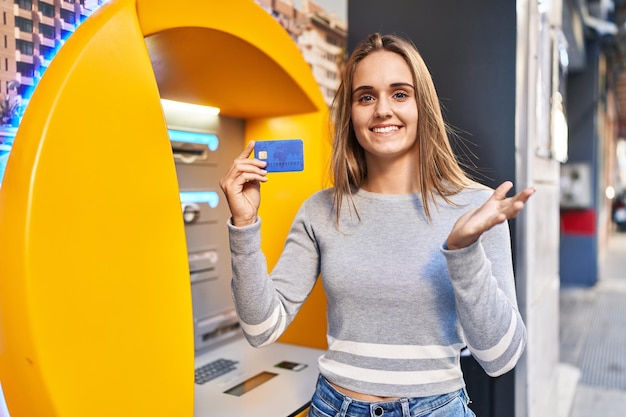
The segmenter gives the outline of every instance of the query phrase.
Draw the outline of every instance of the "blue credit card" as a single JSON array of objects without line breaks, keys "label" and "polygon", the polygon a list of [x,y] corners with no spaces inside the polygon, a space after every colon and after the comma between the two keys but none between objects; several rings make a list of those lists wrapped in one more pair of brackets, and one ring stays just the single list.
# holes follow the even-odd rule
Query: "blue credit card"
[{"label": "blue credit card", "polygon": [[288,140],[278,140],[256,141],[254,149],[256,158],[267,162],[266,170],[269,172],[290,172],[303,171],[304,167],[303,142],[301,139],[290,139]]}]

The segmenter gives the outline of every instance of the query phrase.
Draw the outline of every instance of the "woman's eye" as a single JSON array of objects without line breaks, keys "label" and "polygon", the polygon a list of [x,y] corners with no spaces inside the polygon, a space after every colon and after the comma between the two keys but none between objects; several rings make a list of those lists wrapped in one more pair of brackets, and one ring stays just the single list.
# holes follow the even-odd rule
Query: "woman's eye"
[{"label": "woman's eye", "polygon": [[409,96],[406,92],[400,91],[395,93],[394,94],[394,98],[401,100],[408,98]]},{"label": "woman's eye", "polygon": [[370,95],[363,95],[358,98],[358,102],[365,103],[370,102],[374,100],[374,97]]}]

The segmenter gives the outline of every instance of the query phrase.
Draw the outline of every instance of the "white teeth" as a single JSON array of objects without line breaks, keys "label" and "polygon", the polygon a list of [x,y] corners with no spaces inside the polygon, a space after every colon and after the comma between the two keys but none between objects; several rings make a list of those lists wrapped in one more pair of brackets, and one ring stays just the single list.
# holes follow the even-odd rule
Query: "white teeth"
[{"label": "white teeth", "polygon": [[386,133],[399,130],[398,126],[385,126],[387,127],[377,128],[373,128],[372,131],[376,133]]}]

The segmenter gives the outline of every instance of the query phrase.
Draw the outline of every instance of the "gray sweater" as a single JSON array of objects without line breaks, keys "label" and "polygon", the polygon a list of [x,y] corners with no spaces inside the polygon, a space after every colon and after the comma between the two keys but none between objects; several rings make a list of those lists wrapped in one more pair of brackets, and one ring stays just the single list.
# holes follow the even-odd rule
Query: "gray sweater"
[{"label": "gray sweater", "polygon": [[476,244],[457,250],[447,250],[443,245],[456,220],[465,212],[485,202],[493,191],[484,189],[468,189],[453,197],[454,206],[439,200],[431,209],[431,223],[425,217],[420,194],[396,195],[371,193],[360,189],[354,196],[359,218],[348,201],[344,202],[339,224],[335,221],[332,188],[315,193],[303,203],[294,220],[279,261],[269,275],[265,258],[260,248],[260,222],[244,227],[229,226],[233,273],[232,288],[235,305],[244,334],[252,345],[260,347],[274,342],[294,318],[320,276],[327,296],[328,350],[319,360],[319,370],[328,380],[348,389],[377,396],[414,397],[437,395],[462,388],[464,383],[460,365],[460,350],[466,346],[489,375],[496,376],[511,370],[523,352],[526,342],[526,329],[517,308],[508,224],[501,224],[484,233]]}]

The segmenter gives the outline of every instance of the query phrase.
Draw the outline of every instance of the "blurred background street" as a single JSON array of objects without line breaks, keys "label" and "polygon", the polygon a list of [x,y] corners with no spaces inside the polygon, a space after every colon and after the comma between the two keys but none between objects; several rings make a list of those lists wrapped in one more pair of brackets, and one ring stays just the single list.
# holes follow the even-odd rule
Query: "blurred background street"
[{"label": "blurred background street", "polygon": [[560,294],[560,360],[565,368],[563,384],[577,384],[571,389],[570,410],[560,410],[560,417],[626,417],[626,233],[615,232],[610,235],[608,247],[600,261],[600,278],[595,286],[588,288],[562,288]]}]

